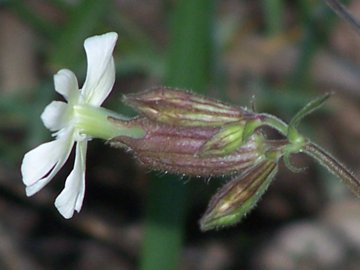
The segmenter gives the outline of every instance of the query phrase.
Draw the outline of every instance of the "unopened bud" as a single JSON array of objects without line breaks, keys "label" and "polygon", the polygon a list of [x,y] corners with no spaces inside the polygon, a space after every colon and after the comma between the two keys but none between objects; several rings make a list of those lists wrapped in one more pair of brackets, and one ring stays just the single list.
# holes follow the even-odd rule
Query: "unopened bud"
[{"label": "unopened bud", "polygon": [[123,101],[127,104],[147,117],[155,121],[167,124],[181,126],[204,126],[219,127],[231,122],[236,122],[239,124],[245,124],[246,120],[253,117],[253,113],[249,112],[243,108],[239,107],[230,106],[220,101],[197,95],[188,91],[178,90],[171,88],[162,87],[158,88],[153,88],[149,90],[135,94],[131,94],[124,96]]},{"label": "unopened bud", "polygon": [[226,124],[209,140],[202,146],[198,154],[198,155],[202,157],[211,156],[222,156],[230,154],[237,149],[243,144],[243,134],[244,126],[240,124],[236,123],[229,123],[231,124]]},{"label": "unopened bud", "polygon": [[[138,138],[134,138],[126,136],[119,136],[110,140],[111,146],[126,148],[134,153],[134,155],[145,167],[156,170],[170,172],[178,174],[185,174],[191,176],[215,176],[235,174],[253,165],[264,154],[263,139],[261,133],[256,133],[252,136],[243,144],[235,150],[228,154],[220,156],[218,155],[207,155],[203,157],[198,155],[199,152],[202,148],[213,136],[219,132],[220,128],[208,127],[189,127],[160,124],[146,118],[137,118],[128,121],[128,127],[138,126],[145,130],[145,136]],[[123,120],[113,119],[114,123],[121,120],[121,125],[124,125]]]},{"label": "unopened bud", "polygon": [[277,171],[277,161],[266,159],[255,165],[233,179],[223,187],[213,196],[203,217],[201,218],[200,223],[201,230],[205,231],[217,228],[233,225],[239,222],[243,216],[251,210],[270,184]]}]

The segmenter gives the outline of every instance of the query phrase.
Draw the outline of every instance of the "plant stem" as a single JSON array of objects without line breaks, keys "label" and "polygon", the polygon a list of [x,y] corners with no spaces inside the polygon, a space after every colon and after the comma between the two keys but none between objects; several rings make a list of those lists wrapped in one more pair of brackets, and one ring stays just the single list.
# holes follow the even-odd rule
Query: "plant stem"
[{"label": "plant stem", "polygon": [[354,194],[360,197],[360,180],[348,169],[341,163],[323,149],[317,145],[313,143],[307,143],[303,148],[303,152],[307,154],[315,159],[329,171],[333,174],[338,177],[345,182]]},{"label": "plant stem", "polygon": [[339,16],[343,19],[348,23],[349,23],[354,30],[359,34],[360,34],[360,21],[353,16],[347,9],[347,8],[338,1],[336,0],[324,0],[336,13]]},{"label": "plant stem", "polygon": [[281,33],[282,29],[282,19],[284,6],[283,0],[264,0],[264,11],[267,29],[267,34],[271,36]]},{"label": "plant stem", "polygon": [[281,134],[286,136],[288,132],[288,126],[285,122],[273,115],[265,113],[261,113],[260,115],[261,121],[262,124],[273,128],[280,132]]}]

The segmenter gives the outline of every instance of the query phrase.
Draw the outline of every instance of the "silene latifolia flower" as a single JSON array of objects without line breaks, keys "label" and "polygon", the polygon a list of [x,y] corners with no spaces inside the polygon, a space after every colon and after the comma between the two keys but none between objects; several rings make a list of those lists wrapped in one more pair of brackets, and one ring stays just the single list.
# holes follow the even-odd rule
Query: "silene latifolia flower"
[{"label": "silene latifolia flower", "polygon": [[85,164],[88,140],[95,138],[109,139],[117,135],[124,135],[141,136],[141,130],[132,130],[113,125],[106,119],[110,116],[116,117],[117,115],[99,107],[109,94],[114,84],[115,76],[114,60],[112,55],[117,38],[117,34],[112,32],[98,36],[87,38],[84,43],[87,59],[87,75],[83,86],[80,90],[77,80],[73,72],[67,69],[60,70],[54,77],[55,90],[65,98],[66,102],[54,101],[47,106],[41,116],[44,125],[53,132],[54,140],[40,145],[34,149],[25,154],[21,168],[23,181],[26,186],[26,194],[31,197],[51,181],[67,160],[75,143],[76,146],[74,167],[66,180],[64,189],[56,199],[55,204],[60,213],[66,218],[71,218],[75,211],[79,212],[82,206],[85,192]]},{"label": "silene latifolia flower", "polygon": [[[128,150],[146,168],[183,175],[203,177],[222,176],[229,180],[212,198],[204,215],[200,221],[201,230],[208,230],[235,224],[254,207],[273,180],[278,168],[279,161],[283,160],[289,169],[295,172],[300,171],[289,162],[291,155],[302,152],[315,159],[329,171],[344,181],[356,195],[360,196],[360,180],[344,166],[323,149],[311,142],[311,140],[299,133],[297,127],[303,118],[321,106],[330,95],[326,94],[310,102],[299,111],[288,124],[270,114],[253,112],[238,106],[232,106],[217,100],[195,94],[189,91],[163,87],[159,87],[138,93],[125,96],[123,102],[139,112],[139,117],[127,118],[100,107],[112,89],[115,77],[115,71],[112,55],[117,37],[117,33],[109,33],[89,38],[84,43],[88,63],[87,76],[83,86],[80,90],[75,76],[70,70],[62,69],[54,76],[55,90],[65,98],[66,102],[54,101],[46,107],[41,117],[45,126],[53,132],[55,140],[41,145],[26,154],[22,164],[22,173],[28,197],[35,194],[50,181],[65,163],[75,143],[76,145],[74,168],[66,180],[64,189],[56,199],[55,205],[65,218],[72,218],[74,211],[80,212],[85,192],[85,160],[88,141],[94,138],[100,138],[108,141],[111,146]],[[264,125],[276,130],[284,136],[276,140],[268,139],[262,128]]]}]

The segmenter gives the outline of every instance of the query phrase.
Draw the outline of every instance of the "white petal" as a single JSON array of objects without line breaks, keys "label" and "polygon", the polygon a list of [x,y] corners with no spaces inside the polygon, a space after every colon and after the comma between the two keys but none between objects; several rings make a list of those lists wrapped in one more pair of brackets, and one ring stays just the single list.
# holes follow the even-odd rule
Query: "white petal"
[{"label": "white petal", "polygon": [[26,192],[28,196],[31,196],[37,192],[43,187],[51,180],[64,164],[68,158],[72,148],[73,142],[70,137],[59,139],[46,143],[42,144],[34,149],[25,154],[23,161],[22,160],[21,170],[24,184],[26,185]]},{"label": "white petal", "polygon": [[41,118],[44,124],[48,129],[52,131],[56,131],[61,129],[67,125],[69,121],[67,112],[68,106],[68,104],[60,101],[54,101],[47,105],[46,107],[41,115]]},{"label": "white petal", "polygon": [[76,154],[74,167],[72,171],[66,180],[64,189],[62,191],[56,199],[55,205],[60,213],[67,219],[72,217],[75,211],[79,212],[81,209],[83,201],[85,190],[85,169],[86,165],[85,163],[86,159],[87,143],[86,141],[82,141],[77,143],[76,150]]},{"label": "white petal", "polygon": [[85,40],[84,45],[87,56],[87,76],[84,84],[82,88],[81,93],[85,102],[95,106],[100,106],[109,94],[113,86],[115,79],[115,68],[112,54],[117,38],[117,34],[113,32],[89,38]]},{"label": "white petal", "polygon": [[77,99],[79,95],[80,90],[79,92],[78,82],[76,77],[72,71],[67,69],[61,69],[58,73],[54,75],[54,81],[55,89],[59,94],[63,95],[65,99],[69,101],[70,100]]}]

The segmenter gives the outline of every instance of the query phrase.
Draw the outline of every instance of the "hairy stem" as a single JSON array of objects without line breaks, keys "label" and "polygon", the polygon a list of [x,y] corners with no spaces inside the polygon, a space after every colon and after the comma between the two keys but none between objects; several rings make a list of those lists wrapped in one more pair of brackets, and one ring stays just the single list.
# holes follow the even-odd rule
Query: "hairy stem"
[{"label": "hairy stem", "polygon": [[273,128],[280,132],[281,134],[286,136],[288,132],[288,126],[285,122],[278,118],[272,115],[265,113],[264,113],[259,114],[259,115],[262,124]]},{"label": "hairy stem", "polygon": [[345,166],[316,144],[310,142],[303,147],[303,152],[307,154],[315,159],[322,165],[326,168],[333,174],[343,180],[346,185],[350,188],[353,193],[359,197],[360,197],[360,180],[348,169]]},{"label": "hairy stem", "polygon": [[349,23],[354,30],[360,34],[360,21],[355,18],[347,9],[347,8],[338,1],[336,0],[324,0],[336,13],[339,16],[343,19],[348,23]]}]

